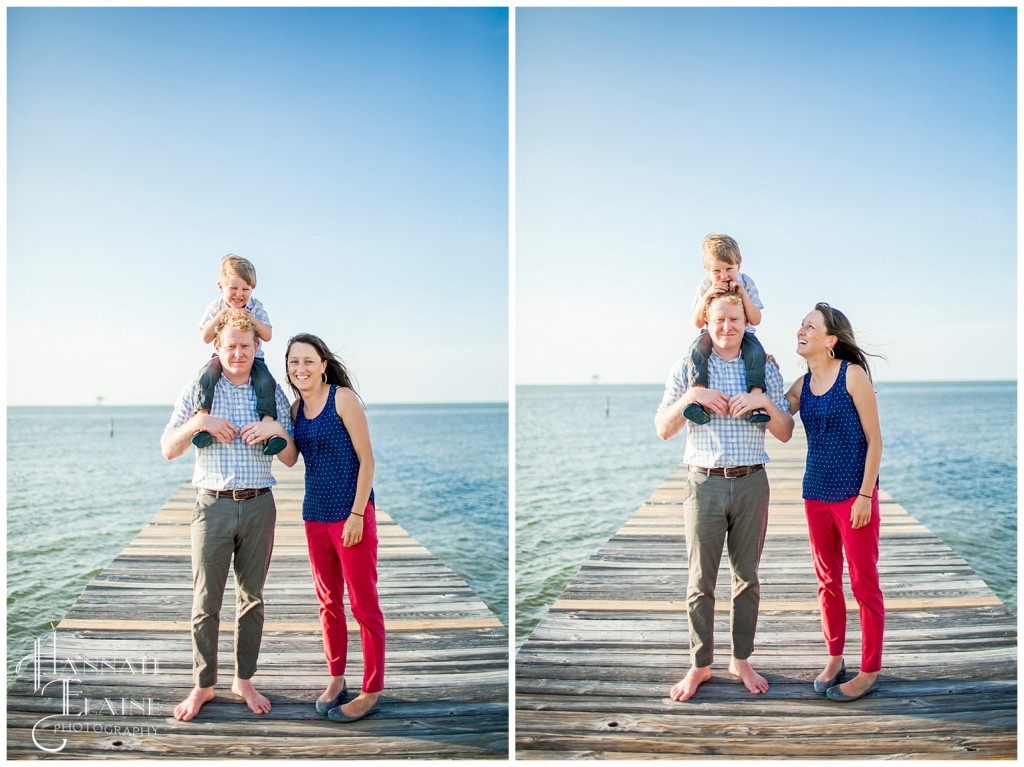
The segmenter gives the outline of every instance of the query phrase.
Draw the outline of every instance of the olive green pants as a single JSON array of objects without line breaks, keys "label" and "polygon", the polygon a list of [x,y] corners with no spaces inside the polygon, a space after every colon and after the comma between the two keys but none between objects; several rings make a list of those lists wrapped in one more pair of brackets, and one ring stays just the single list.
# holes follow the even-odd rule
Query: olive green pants
[{"label": "olive green pants", "polygon": [[724,544],[728,549],[732,580],[731,632],[733,657],[742,660],[752,655],[759,607],[760,589],[758,570],[768,519],[769,487],[766,472],[762,470],[736,479],[690,472],[684,512],[688,567],[687,605],[692,666],[701,668],[711,665],[714,655],[715,590]]},{"label": "olive green pants", "polygon": [[212,687],[217,681],[217,656],[221,609],[229,570],[234,562],[236,603],[235,650],[235,675],[241,679],[249,679],[255,674],[264,624],[263,590],[273,549],[276,508],[272,491],[248,500],[240,501],[198,493],[191,526],[191,550],[194,594],[191,621],[195,685],[199,687]]}]

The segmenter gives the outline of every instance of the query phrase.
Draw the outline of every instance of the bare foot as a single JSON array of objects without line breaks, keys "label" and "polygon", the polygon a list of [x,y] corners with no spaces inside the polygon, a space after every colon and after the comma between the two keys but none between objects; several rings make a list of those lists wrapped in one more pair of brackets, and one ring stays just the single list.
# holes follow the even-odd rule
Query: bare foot
[{"label": "bare foot", "polygon": [[684,678],[674,685],[670,692],[671,699],[682,702],[687,700],[693,696],[701,684],[708,681],[712,678],[712,674],[710,665],[705,667],[691,667]]},{"label": "bare foot", "polygon": [[823,683],[828,682],[835,678],[842,666],[843,662],[843,655],[831,656],[828,663],[822,673],[817,677],[818,681]]},{"label": "bare foot", "polygon": [[361,692],[357,697],[340,707],[342,712],[347,716],[353,717],[362,716],[376,703],[380,696],[380,692],[372,693]]},{"label": "bare foot", "polygon": [[844,694],[851,697],[856,697],[862,695],[873,684],[877,677],[878,672],[861,672],[853,679],[839,686],[840,691]]},{"label": "bare foot", "polygon": [[749,661],[732,658],[729,667],[729,672],[734,675],[740,677],[746,688],[753,694],[762,694],[769,689],[769,684],[765,678],[753,670]]},{"label": "bare foot", "polygon": [[204,704],[214,700],[215,695],[213,686],[204,688],[194,687],[184,701],[183,701],[174,708],[174,718],[181,721],[189,721],[197,715]]},{"label": "bare foot", "polygon": [[320,696],[319,700],[324,703],[330,703],[337,699],[345,685],[345,680],[344,676],[332,676],[331,680],[324,693]]},{"label": "bare foot", "polygon": [[253,713],[258,714],[268,713],[271,709],[271,705],[270,701],[256,690],[250,679],[243,680],[236,677],[233,682],[231,690],[235,695],[243,698],[250,709]]}]

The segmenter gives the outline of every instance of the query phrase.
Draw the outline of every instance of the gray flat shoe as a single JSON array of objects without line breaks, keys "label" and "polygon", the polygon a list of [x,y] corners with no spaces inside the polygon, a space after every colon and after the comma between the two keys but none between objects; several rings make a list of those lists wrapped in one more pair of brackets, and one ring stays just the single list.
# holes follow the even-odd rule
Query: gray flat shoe
[{"label": "gray flat shoe", "polygon": [[331,709],[328,713],[328,718],[333,721],[341,723],[352,723],[358,721],[379,711],[379,702],[374,704],[371,708],[361,715],[357,716],[351,716],[344,714],[341,710],[340,706]]},{"label": "gray flat shoe", "polygon": [[831,700],[845,703],[854,701],[879,690],[880,685],[877,679],[871,686],[860,695],[854,696],[850,696],[843,693],[838,686],[827,689],[826,696]]},{"label": "gray flat shoe", "polygon": [[317,713],[323,716],[327,716],[330,710],[343,704],[348,694],[347,680],[345,680],[341,691],[337,697],[331,701],[325,702],[318,699],[315,704]]},{"label": "gray flat shoe", "polygon": [[827,694],[827,690],[843,682],[846,672],[845,659],[840,669],[834,677],[824,683],[815,678],[813,685],[815,693],[823,696]]}]

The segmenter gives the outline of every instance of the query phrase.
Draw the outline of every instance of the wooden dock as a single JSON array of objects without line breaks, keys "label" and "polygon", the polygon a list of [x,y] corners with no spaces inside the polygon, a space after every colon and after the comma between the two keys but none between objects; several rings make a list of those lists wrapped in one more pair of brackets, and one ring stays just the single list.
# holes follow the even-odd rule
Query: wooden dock
[{"label": "wooden dock", "polygon": [[[881,691],[851,704],[838,704],[816,695],[810,685],[826,660],[801,497],[801,483],[806,444],[799,425],[793,440],[785,446],[768,437],[771,488],[770,523],[761,564],[762,596],[753,665],[772,685],[765,695],[753,696],[729,672],[729,570],[724,561],[717,588],[715,676],[688,702],[673,702],[667,692],[689,667],[685,551],[681,501],[687,473],[685,465],[673,472],[615,535],[579,572],[525,643],[516,657],[516,757],[522,759],[604,758],[609,759],[672,758],[719,759],[1016,758],[1017,655],[1016,620],[966,562],[883,492],[879,570],[887,610]],[[846,659],[855,674],[860,660],[859,616],[847,582],[849,617]]]},{"label": "wooden dock", "polygon": [[[234,590],[230,576],[223,609],[217,697],[192,722],[177,722],[171,712],[192,686],[190,630],[191,586],[189,530],[195,490],[185,484],[110,566],[94,578],[55,631],[57,662],[53,662],[54,635],[43,637],[37,663],[29,663],[7,694],[7,758],[256,758],[273,757],[353,759],[508,758],[509,748],[508,705],[508,630],[459,577],[379,509],[379,589],[389,640],[381,712],[355,724],[339,725],[317,715],[313,705],[327,680],[316,597],[312,585],[301,518],[302,462],[294,470],[275,463],[278,516],[275,547],[265,592],[266,621],[256,685],[274,705],[270,714],[258,717],[229,692],[233,668]],[[349,615],[350,636],[348,682],[357,691],[363,675],[358,626]]]}]

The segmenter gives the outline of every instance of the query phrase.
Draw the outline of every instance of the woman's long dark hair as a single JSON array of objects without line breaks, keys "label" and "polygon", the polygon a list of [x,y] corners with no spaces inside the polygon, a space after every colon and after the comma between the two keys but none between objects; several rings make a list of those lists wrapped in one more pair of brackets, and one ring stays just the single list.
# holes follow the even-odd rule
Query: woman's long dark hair
[{"label": "woman's long dark hair", "polygon": [[836,358],[854,363],[862,367],[868,375],[869,381],[873,381],[867,358],[868,356],[886,359],[883,355],[865,352],[855,341],[852,325],[844,313],[824,302],[820,302],[815,305],[815,309],[821,313],[824,319],[826,334],[837,336],[837,342],[833,349]]},{"label": "woman's long dark hair", "polygon": [[[350,389],[359,396],[353,380],[341,359],[331,352],[323,340],[315,335],[307,333],[299,333],[288,340],[285,357],[286,370],[291,347],[296,343],[302,343],[310,345],[315,349],[320,359],[327,362],[325,373],[327,378],[326,383],[339,385]],[[290,375],[287,375],[289,385],[297,397],[302,397],[292,381]]]}]

